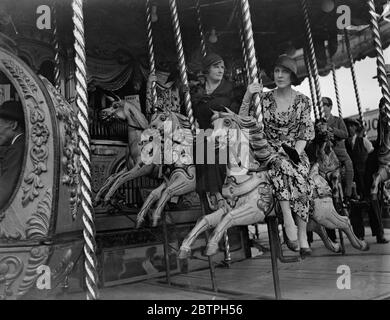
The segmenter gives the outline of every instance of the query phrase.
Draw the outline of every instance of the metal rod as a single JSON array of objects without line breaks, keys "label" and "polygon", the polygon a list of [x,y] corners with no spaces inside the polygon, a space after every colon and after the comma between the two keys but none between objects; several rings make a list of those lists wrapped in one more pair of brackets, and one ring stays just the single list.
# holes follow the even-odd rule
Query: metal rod
[{"label": "metal rod", "polygon": [[[146,0],[146,11],[147,29],[148,51],[149,62],[150,74],[156,75],[154,51],[153,41],[152,26],[151,11],[150,0]],[[156,82],[152,80],[151,85],[151,98],[153,106],[152,105],[152,109],[155,113],[157,110],[157,99]]]},{"label": "metal rod", "polygon": [[170,265],[169,254],[168,232],[167,228],[166,215],[166,211],[164,211],[162,219],[163,228],[164,244],[164,253],[166,268],[166,277],[168,285],[171,285]]},{"label": "metal rod", "polygon": [[270,245],[271,256],[271,260],[274,288],[275,294],[275,298],[280,301],[281,297],[280,282],[278,270],[277,255],[277,246],[281,244],[277,244],[278,237],[274,236],[279,232],[277,226],[276,217],[268,217],[267,219],[268,233]]},{"label": "metal rod", "polygon": [[246,79],[246,83],[249,83],[250,77],[248,59],[248,55],[247,55],[245,43],[243,31],[242,20],[238,12],[237,11],[237,15],[238,21],[237,20],[239,31],[240,41],[242,49],[243,58],[245,67]]},{"label": "metal rod", "polygon": [[333,62],[332,64],[332,73],[333,81],[335,92],[336,99],[337,103],[339,117],[342,118],[342,111],[340,99],[339,93],[337,80],[335,66]]},{"label": "metal rod", "polygon": [[61,93],[60,64],[60,52],[58,36],[56,6],[53,0],[52,9],[52,19],[53,29],[52,46],[53,44],[55,54],[54,59],[54,85],[58,92]]},{"label": "metal rod", "polygon": [[[250,82],[259,82],[258,73],[257,62],[254,42],[252,26],[250,11],[249,2],[248,0],[240,0],[241,8],[241,14],[243,21],[243,32],[247,57],[249,68],[250,78]],[[261,103],[259,94],[255,94],[253,97],[254,106],[255,110],[255,115],[258,122],[261,127],[263,126],[263,120]]]},{"label": "metal rod", "polygon": [[309,57],[310,63],[313,69],[313,74],[316,93],[317,100],[317,104],[319,111],[319,117],[324,120],[324,114],[322,104],[321,90],[320,88],[319,75],[316,57],[314,47],[311,29],[309,16],[307,6],[307,0],[301,0],[301,4],[304,17],[306,37],[308,42],[309,48]]},{"label": "metal rod", "polygon": [[205,57],[207,53],[206,48],[206,43],[204,35],[202,21],[201,16],[200,5],[200,1],[198,0],[196,0],[196,10],[198,26],[200,38],[201,51],[202,57]]},{"label": "metal rod", "polygon": [[313,111],[314,113],[315,120],[317,120],[319,119],[317,109],[316,107],[317,103],[316,99],[315,90],[313,83],[313,79],[312,68],[310,63],[310,59],[308,55],[307,50],[305,50],[304,53],[304,58],[306,66],[308,73],[308,80],[311,94]]},{"label": "metal rod", "polygon": [[382,93],[384,100],[384,106],[387,118],[389,119],[389,126],[390,124],[390,92],[389,85],[385,68],[385,62],[383,52],[382,44],[379,29],[378,20],[378,16],[375,10],[375,4],[373,0],[368,0],[369,11],[370,17],[370,22],[374,40],[375,47],[377,59],[377,69],[378,81],[381,88]]},{"label": "metal rod", "polygon": [[192,133],[195,135],[195,125],[190,94],[189,89],[184,53],[182,41],[181,30],[180,28],[178,14],[176,0],[169,0],[169,4],[171,15],[174,32],[175,43],[179,64],[180,77],[182,84],[184,88],[184,104],[185,108],[190,124]]},{"label": "metal rod", "polygon": [[87,294],[87,300],[94,300],[99,299],[98,284],[96,250],[94,217],[94,213],[92,205],[91,178],[90,144],[89,127],[88,129],[89,118],[87,100],[87,88],[86,63],[83,12],[83,5],[82,0],[73,0],[72,3],[74,28],[73,32],[75,40],[74,44],[75,54],[75,62],[76,70],[75,74],[76,80],[76,104],[78,109],[79,133],[80,162],[81,166],[81,204],[83,212],[82,221],[83,219],[83,226],[85,263]]},{"label": "metal rod", "polygon": [[350,64],[350,68],[352,77],[355,94],[358,109],[359,117],[360,122],[361,121],[362,125],[364,125],[364,118],[363,116],[361,104],[359,92],[357,84],[357,80],[354,65],[353,55],[352,54],[348,32],[346,28],[344,28],[344,35],[346,46],[347,51]]}]

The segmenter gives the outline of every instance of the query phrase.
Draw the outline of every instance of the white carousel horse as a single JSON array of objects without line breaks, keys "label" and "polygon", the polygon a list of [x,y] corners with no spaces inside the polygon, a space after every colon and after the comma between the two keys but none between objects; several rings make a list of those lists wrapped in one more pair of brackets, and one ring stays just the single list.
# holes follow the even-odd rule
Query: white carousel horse
[{"label": "white carousel horse", "polygon": [[[232,226],[249,225],[261,222],[273,211],[274,205],[273,188],[268,173],[267,165],[272,165],[277,161],[285,161],[282,155],[274,153],[265,138],[263,133],[255,119],[251,117],[242,117],[228,110],[225,112],[217,112],[213,118],[214,130],[211,138],[219,138],[219,148],[230,148],[227,169],[227,177],[222,193],[229,206],[221,208],[214,212],[200,219],[181,245],[179,258],[184,259],[189,256],[193,242],[201,233],[211,228],[215,228],[207,244],[206,255],[214,255],[218,250],[218,243],[226,230]],[[308,225],[308,230],[318,224],[330,229],[341,229],[347,236],[354,247],[359,250],[368,250],[368,244],[358,239],[353,232],[348,217],[338,215],[333,205],[330,189],[325,180],[318,172],[318,165],[314,165],[310,173],[317,186],[317,191],[314,195],[312,220]],[[241,152],[240,162],[236,161],[239,150],[246,147],[249,152]],[[312,231],[319,231],[318,227]]]},{"label": "white carousel horse", "polygon": [[195,177],[195,168],[191,157],[193,144],[189,121],[185,116],[169,111],[164,112],[156,113],[153,117],[150,124],[150,129],[144,132],[141,137],[142,153],[142,160],[146,163],[150,163],[154,162],[160,166],[164,167],[163,177],[165,181],[158,187],[152,191],[145,201],[137,216],[137,227],[141,226],[145,216],[154,203],[158,202],[153,212],[153,226],[156,226],[163,210],[168,201],[173,197],[184,195],[189,193],[195,191],[196,182]]},{"label": "white carousel horse", "polygon": [[138,177],[153,174],[155,167],[154,165],[145,165],[141,160],[141,152],[139,143],[141,139],[141,134],[148,126],[148,121],[139,109],[135,105],[130,102],[122,100],[118,102],[114,102],[109,108],[101,109],[101,113],[103,120],[118,119],[124,121],[126,121],[129,127],[128,132],[128,146],[129,150],[126,165],[121,171],[110,176],[105,182],[98,192],[95,198],[95,202],[98,203],[104,198],[104,202],[108,202],[121,185],[129,181]]}]

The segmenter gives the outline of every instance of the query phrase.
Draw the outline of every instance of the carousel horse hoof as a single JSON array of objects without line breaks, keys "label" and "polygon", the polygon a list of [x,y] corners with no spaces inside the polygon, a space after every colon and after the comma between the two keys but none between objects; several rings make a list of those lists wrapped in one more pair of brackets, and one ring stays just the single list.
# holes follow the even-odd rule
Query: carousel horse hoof
[{"label": "carousel horse hoof", "polygon": [[362,241],[363,243],[362,249],[360,250],[364,251],[368,251],[370,248],[368,243],[364,241]]},{"label": "carousel horse hoof", "polygon": [[136,227],[136,229],[140,229],[143,223],[143,220],[137,220]]},{"label": "carousel horse hoof", "polygon": [[336,253],[340,253],[342,250],[341,245],[338,243],[334,243],[334,252]]},{"label": "carousel horse hoof", "polygon": [[299,252],[299,247],[298,240],[292,241],[288,239],[286,239],[285,242],[287,246],[291,251],[295,252]]},{"label": "carousel horse hoof", "polygon": [[178,257],[179,260],[183,260],[188,259],[191,255],[191,248],[185,246],[181,246],[180,249]]},{"label": "carousel horse hoof", "polygon": [[210,243],[210,241],[207,245],[205,254],[206,256],[210,256],[214,255],[218,252],[219,248],[217,243]]},{"label": "carousel horse hoof", "polygon": [[306,256],[310,256],[312,252],[313,251],[309,248],[301,248],[300,251],[300,255],[303,260]]}]

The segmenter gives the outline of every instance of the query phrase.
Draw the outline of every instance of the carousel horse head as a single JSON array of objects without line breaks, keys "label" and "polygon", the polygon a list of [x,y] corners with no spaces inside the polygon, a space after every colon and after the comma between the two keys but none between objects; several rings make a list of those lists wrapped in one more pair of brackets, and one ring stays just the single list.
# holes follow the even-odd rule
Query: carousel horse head
[{"label": "carousel horse head", "polygon": [[111,106],[101,110],[100,112],[101,116],[104,121],[110,121],[114,119],[118,119],[124,121],[132,122],[132,126],[136,127],[140,129],[145,129],[148,127],[148,123],[145,117],[135,104],[129,101],[120,100],[118,101],[110,97],[106,97],[112,102]]},{"label": "carousel horse head", "polygon": [[[250,116],[242,116],[238,115],[226,108],[226,112],[215,112],[211,119],[214,127],[212,134],[210,135],[208,139],[216,142],[216,147],[219,149],[224,149],[229,148],[229,156],[228,161],[231,166],[231,161],[238,158],[242,165],[251,170],[259,170],[266,167],[270,160],[274,158],[276,154],[268,143],[261,128],[256,119]],[[249,167],[242,163],[244,159],[248,161]],[[230,157],[231,154],[236,155],[236,157]]]},{"label": "carousel horse head", "polygon": [[178,113],[167,110],[158,109],[158,112],[154,113],[151,119],[150,123],[149,128],[157,130],[162,134],[168,134],[170,137],[176,130],[181,129],[185,129],[189,130],[191,127],[188,118]]}]

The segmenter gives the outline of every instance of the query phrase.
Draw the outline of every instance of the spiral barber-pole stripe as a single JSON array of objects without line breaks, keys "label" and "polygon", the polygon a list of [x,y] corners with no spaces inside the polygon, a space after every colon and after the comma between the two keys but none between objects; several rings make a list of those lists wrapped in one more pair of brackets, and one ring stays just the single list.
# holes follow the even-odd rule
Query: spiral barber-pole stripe
[{"label": "spiral barber-pole stripe", "polygon": [[187,77],[185,60],[181,34],[178,15],[176,0],[169,0],[169,4],[171,15],[174,32],[175,43],[179,64],[180,76],[182,84],[185,88],[184,93],[184,103],[186,111],[191,127],[191,131],[195,134],[195,126],[193,113],[191,99],[189,91],[188,79]]},{"label": "spiral barber-pole stripe", "polygon": [[[149,63],[150,73],[155,75],[156,71],[155,65],[154,50],[153,41],[152,26],[151,11],[150,0],[146,0],[146,9],[147,31],[148,51]],[[153,106],[152,107],[154,112],[158,111],[157,110],[157,99],[156,82],[152,80],[151,87],[151,97]]]},{"label": "spiral barber-pole stripe", "polygon": [[312,105],[315,119],[317,120],[318,118],[318,114],[316,106],[317,104],[316,98],[314,90],[313,81],[313,77],[312,70],[309,57],[308,56],[307,50],[305,48],[304,53],[304,57],[305,63],[308,73],[308,79],[310,90],[312,101]]},{"label": "spiral barber-pole stripe", "polygon": [[76,72],[75,71],[76,85],[76,103],[78,110],[78,119],[80,124],[79,129],[79,145],[81,153],[80,159],[81,165],[81,193],[82,199],[81,203],[83,211],[82,219],[84,228],[83,233],[85,242],[84,247],[85,263],[87,294],[87,300],[98,299],[98,284],[95,235],[94,216],[91,194],[90,151],[89,120],[88,116],[87,91],[86,63],[84,34],[83,11],[83,5],[82,0],[73,0],[72,4],[74,29],[73,32],[75,39],[74,43]]},{"label": "spiral barber-pole stripe", "polygon": [[203,30],[203,26],[201,16],[200,5],[200,1],[198,0],[196,0],[196,9],[198,26],[200,39],[201,51],[202,57],[205,57],[207,53],[206,48],[206,44]]},{"label": "spiral barber-pole stripe", "polygon": [[370,15],[371,29],[373,33],[373,36],[377,59],[377,71],[378,79],[385,102],[384,107],[385,105],[385,111],[387,116],[390,122],[390,92],[385,67],[385,62],[383,52],[382,44],[379,29],[378,20],[378,16],[375,10],[375,4],[373,0],[368,0],[369,12]]},{"label": "spiral barber-pole stripe", "polygon": [[60,51],[58,37],[57,22],[56,15],[57,17],[56,11],[56,7],[54,3],[53,2],[52,9],[52,22],[53,28],[52,43],[54,50],[55,54],[54,59],[54,85],[56,89],[60,92],[61,88],[60,71]]},{"label": "spiral barber-pole stripe", "polygon": [[306,35],[309,47],[309,55],[310,63],[313,69],[313,75],[316,93],[318,109],[319,109],[319,115],[321,119],[325,118],[322,106],[322,99],[319,79],[319,75],[316,57],[314,47],[311,29],[308,11],[307,6],[307,0],[301,0],[301,4],[304,17]]},{"label": "spiral barber-pole stripe", "polygon": [[[240,0],[241,6],[241,13],[243,21],[243,32],[248,63],[249,69],[250,78],[250,82],[259,82],[258,75],[257,61],[256,57],[252,26],[249,4],[248,0]],[[255,109],[255,114],[258,121],[261,127],[263,124],[262,109],[259,95],[255,94],[253,98],[254,105]]]},{"label": "spiral barber-pole stripe", "polygon": [[349,37],[347,29],[344,29],[344,33],[346,46],[348,56],[350,64],[350,68],[352,77],[355,94],[358,109],[359,119],[363,125],[364,121],[359,92],[357,84],[357,80],[354,66],[354,62],[352,52],[351,50]]},{"label": "spiral barber-pole stripe", "polygon": [[336,99],[337,103],[339,117],[342,118],[342,111],[340,99],[338,87],[337,77],[336,76],[336,71],[334,63],[332,63],[332,73],[333,81],[335,92]]},{"label": "spiral barber-pole stripe", "polygon": [[238,20],[238,24],[240,40],[241,45],[242,49],[243,58],[245,66],[246,77],[247,79],[247,83],[249,83],[250,79],[250,77],[248,61],[246,50],[245,41],[243,32],[242,21],[241,17],[238,15],[237,14]]}]

